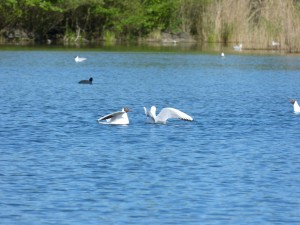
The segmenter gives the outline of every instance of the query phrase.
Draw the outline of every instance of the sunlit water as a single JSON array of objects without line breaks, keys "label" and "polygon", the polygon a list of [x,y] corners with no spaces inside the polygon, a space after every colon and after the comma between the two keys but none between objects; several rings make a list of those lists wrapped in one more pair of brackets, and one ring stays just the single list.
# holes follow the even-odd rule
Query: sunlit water
[{"label": "sunlit water", "polygon": [[[299,131],[300,115],[294,114],[288,98],[300,98],[300,56],[229,54],[222,58],[217,54],[186,53],[75,51],[0,51],[0,169],[0,224],[7,224],[192,224],[300,224],[300,148]],[[144,106],[156,105],[159,110],[164,107],[175,107],[194,117],[194,122],[170,120],[167,125],[155,125],[145,124]],[[110,126],[98,124],[96,120],[101,116],[119,110],[126,105],[131,108],[129,126]],[[77,81],[94,77],[94,85],[80,85]],[[74,58],[78,54],[89,59],[82,63],[75,63]]]}]

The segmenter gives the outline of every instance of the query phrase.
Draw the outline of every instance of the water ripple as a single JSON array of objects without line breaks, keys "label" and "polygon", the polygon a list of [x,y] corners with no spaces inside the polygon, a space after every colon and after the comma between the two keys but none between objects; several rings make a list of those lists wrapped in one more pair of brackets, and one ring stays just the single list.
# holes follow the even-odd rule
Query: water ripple
[{"label": "water ripple", "polygon": [[[298,131],[295,127],[299,124],[300,116],[294,114],[286,96],[300,96],[297,70],[298,58],[266,56],[228,56],[220,62],[218,57],[211,55],[156,53],[81,52],[89,59],[83,64],[75,64],[73,58],[76,52],[40,51],[21,52],[1,51],[0,97],[1,113],[0,125],[1,157],[0,187],[1,203],[0,217],[3,224],[168,224],[295,224],[300,223],[299,208],[300,204],[299,179],[300,174]],[[194,118],[193,122],[172,120],[166,125],[146,124],[143,106],[156,105],[158,109],[165,107],[175,107],[189,114]],[[110,112],[119,110],[125,106],[131,107],[129,126],[105,126],[96,122],[97,118]],[[78,81],[92,76],[95,81],[93,85],[78,85]]]}]

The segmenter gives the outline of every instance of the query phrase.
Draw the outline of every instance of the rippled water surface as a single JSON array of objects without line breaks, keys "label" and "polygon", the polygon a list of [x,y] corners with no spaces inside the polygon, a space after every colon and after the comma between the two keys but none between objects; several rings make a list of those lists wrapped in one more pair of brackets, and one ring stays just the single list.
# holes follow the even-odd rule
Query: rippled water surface
[{"label": "rippled water surface", "polygon": [[[228,54],[223,58],[216,54],[189,53],[77,51],[17,51],[1,50],[0,55],[0,203],[0,224],[7,224],[181,224],[300,224],[300,115],[294,114],[288,98],[300,98],[300,56]],[[194,117],[194,122],[170,120],[167,125],[155,125],[145,124],[144,106],[156,105],[159,110],[164,107],[175,107]],[[118,110],[125,106],[131,107],[129,126],[110,126],[98,124],[96,118]],[[77,81],[94,77],[94,85],[80,85]],[[74,58],[78,54],[89,59],[82,63],[75,63]]]}]

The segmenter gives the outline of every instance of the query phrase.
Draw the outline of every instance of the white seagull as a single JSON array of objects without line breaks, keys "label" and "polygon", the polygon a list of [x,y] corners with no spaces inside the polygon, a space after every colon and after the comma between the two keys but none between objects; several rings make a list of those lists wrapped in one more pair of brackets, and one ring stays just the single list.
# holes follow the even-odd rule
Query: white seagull
[{"label": "white seagull", "polygon": [[241,44],[233,46],[234,50],[239,51],[241,51],[243,46],[241,45],[243,44]]},{"label": "white seagull", "polygon": [[300,113],[300,106],[298,104],[297,100],[293,99],[292,100],[291,98],[290,103],[293,104],[294,112],[296,113]]},{"label": "white seagull", "polygon": [[272,42],[272,46],[279,46],[281,44],[279,42],[275,42],[274,39]]},{"label": "white seagull", "polygon": [[76,63],[81,62],[82,62],[86,60],[87,60],[87,58],[83,58],[78,56],[75,57],[75,62],[78,62]]},{"label": "white seagull", "polygon": [[156,107],[154,106],[152,106],[149,111],[148,111],[146,107],[144,107],[144,110],[147,117],[147,123],[155,123],[166,124],[167,120],[173,118],[181,119],[182,120],[193,121],[193,118],[185,113],[177,109],[173,108],[163,108],[159,114],[157,116],[156,113]]},{"label": "white seagull", "polygon": [[97,121],[102,124],[120,125],[128,125],[129,123],[129,121],[127,113],[128,112],[130,111],[129,108],[125,107],[120,111],[109,114],[98,119]]}]

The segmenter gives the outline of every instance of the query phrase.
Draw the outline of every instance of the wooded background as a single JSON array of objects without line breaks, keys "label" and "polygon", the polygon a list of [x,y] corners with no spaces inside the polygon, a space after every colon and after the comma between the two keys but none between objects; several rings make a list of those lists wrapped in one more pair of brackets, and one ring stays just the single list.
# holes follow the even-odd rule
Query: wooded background
[{"label": "wooded background", "polygon": [[107,42],[141,40],[147,40],[155,38],[159,41],[161,32],[172,33],[185,33],[190,35],[199,42],[243,43],[244,48],[255,49],[269,48],[273,39],[280,43],[280,48],[293,52],[300,52],[300,0],[0,0],[0,30],[1,42],[27,40],[43,43],[48,41],[68,43],[94,42],[103,41]]}]

